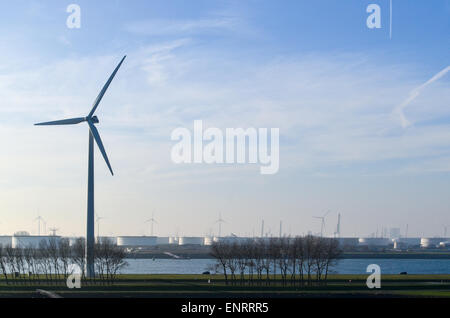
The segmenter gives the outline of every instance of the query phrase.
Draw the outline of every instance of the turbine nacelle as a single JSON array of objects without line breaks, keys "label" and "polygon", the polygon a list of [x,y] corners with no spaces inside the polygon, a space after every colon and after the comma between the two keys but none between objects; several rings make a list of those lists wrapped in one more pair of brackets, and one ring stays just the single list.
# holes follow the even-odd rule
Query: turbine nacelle
[{"label": "turbine nacelle", "polygon": [[[99,122],[99,120],[97,116],[94,116],[90,118],[91,122],[94,124],[100,123]],[[87,116],[86,118],[86,122],[88,120]]]}]

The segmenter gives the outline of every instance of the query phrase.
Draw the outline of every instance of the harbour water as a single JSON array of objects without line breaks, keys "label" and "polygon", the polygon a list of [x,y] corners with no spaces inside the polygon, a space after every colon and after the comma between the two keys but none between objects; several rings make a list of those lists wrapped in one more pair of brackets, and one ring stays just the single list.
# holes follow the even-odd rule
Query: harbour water
[{"label": "harbour water", "polygon": [[[369,264],[376,264],[380,266],[382,274],[398,274],[405,271],[409,274],[450,274],[450,259],[342,259],[333,267],[332,272],[338,274],[366,274],[366,269]],[[215,260],[210,259],[127,259],[128,266],[121,272],[125,274],[200,274],[205,271],[211,270],[211,266],[215,264]]]}]

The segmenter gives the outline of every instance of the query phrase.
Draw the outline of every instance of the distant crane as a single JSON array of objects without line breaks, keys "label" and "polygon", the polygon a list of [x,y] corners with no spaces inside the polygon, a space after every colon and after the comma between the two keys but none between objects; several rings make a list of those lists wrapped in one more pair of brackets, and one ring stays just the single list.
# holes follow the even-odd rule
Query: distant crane
[{"label": "distant crane", "polygon": [[323,233],[325,228],[325,217],[330,213],[329,209],[324,215],[320,217],[319,216],[315,216],[313,217],[321,220],[321,232],[320,236],[323,237]]},{"label": "distant crane", "polygon": [[158,223],[157,222],[154,218],[154,214],[152,211],[152,217],[144,222],[146,223],[150,222],[151,224],[151,236],[155,235],[154,234],[153,227],[154,229],[154,223]]},{"label": "distant crane", "polygon": [[217,222],[214,222],[219,224],[218,227],[218,237],[221,237],[221,225],[222,223],[226,223],[226,221],[222,219],[221,214],[219,211],[219,219],[215,221]]}]

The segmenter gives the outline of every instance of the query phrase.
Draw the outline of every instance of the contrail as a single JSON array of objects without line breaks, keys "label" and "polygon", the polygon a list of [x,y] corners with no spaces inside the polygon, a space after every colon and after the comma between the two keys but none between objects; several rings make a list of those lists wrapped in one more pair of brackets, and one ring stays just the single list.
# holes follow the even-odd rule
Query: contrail
[{"label": "contrail", "polygon": [[421,85],[412,90],[409,95],[407,99],[406,99],[398,106],[393,110],[399,114],[401,122],[403,128],[405,128],[410,125],[410,123],[406,118],[403,112],[403,109],[411,103],[416,97],[420,95],[421,91],[426,87],[444,76],[450,71],[450,66],[448,66],[436,74],[430,79]]}]

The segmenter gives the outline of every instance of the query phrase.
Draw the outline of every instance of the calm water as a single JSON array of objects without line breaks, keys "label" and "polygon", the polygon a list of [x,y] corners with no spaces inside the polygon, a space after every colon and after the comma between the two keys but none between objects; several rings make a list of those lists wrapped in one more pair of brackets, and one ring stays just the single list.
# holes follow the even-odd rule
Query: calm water
[{"label": "calm water", "polygon": [[[344,274],[366,274],[366,269],[369,264],[378,264],[381,268],[382,274],[398,274],[405,271],[411,274],[450,274],[450,260],[448,259],[361,259],[344,259],[339,261],[338,265],[333,268],[333,273]],[[124,269],[121,273],[138,274],[200,274],[204,271],[209,270],[208,266],[212,265],[216,262],[211,259],[195,259],[187,260],[165,259],[127,259],[129,266]]]}]

